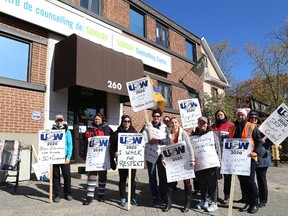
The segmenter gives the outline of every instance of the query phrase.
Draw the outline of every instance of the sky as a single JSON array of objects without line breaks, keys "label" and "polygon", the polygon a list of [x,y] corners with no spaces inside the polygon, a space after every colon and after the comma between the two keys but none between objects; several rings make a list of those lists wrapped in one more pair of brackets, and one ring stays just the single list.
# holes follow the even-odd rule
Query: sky
[{"label": "sky", "polygon": [[204,37],[209,45],[218,43],[225,40],[229,40],[232,47],[236,47],[241,49],[235,57],[236,65],[232,71],[232,75],[236,81],[242,81],[250,79],[253,66],[250,59],[244,50],[244,45],[249,42],[253,42],[262,47],[268,40],[268,33],[275,30],[284,25],[284,21],[288,16],[288,0],[203,0],[141,0],[164,15],[200,38]]}]

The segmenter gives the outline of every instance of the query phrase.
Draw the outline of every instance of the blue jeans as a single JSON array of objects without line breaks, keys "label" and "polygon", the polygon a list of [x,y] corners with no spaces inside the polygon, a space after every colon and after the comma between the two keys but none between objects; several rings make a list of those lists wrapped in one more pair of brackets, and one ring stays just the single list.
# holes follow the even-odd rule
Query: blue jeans
[{"label": "blue jeans", "polygon": [[166,195],[165,188],[167,183],[166,172],[165,168],[162,163],[162,156],[160,155],[157,160],[155,164],[152,163],[148,161],[146,161],[148,170],[149,181],[150,187],[150,191],[153,197],[158,198],[158,191],[157,182],[156,169],[158,173],[159,183],[159,194],[162,199],[165,200],[167,196]]}]

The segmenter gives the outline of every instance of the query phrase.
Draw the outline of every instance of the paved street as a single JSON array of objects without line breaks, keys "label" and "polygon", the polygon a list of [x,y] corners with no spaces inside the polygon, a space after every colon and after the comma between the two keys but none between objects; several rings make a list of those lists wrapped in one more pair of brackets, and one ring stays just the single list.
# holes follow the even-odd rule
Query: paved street
[{"label": "paved street", "polygon": [[[119,203],[118,182],[118,171],[109,171],[108,176],[109,180],[107,186],[106,199],[106,203],[99,203],[96,199],[88,206],[83,206],[82,202],[86,196],[86,180],[74,178],[72,178],[73,201],[67,201],[62,198],[60,203],[49,203],[49,183],[46,182],[34,181],[21,182],[17,192],[15,193],[13,188],[1,186],[0,195],[1,199],[0,206],[0,215],[6,216],[25,215],[29,216],[48,215],[66,216],[79,215],[95,215],[99,216],[104,215],[145,215],[149,216],[160,215],[183,215],[180,210],[184,202],[184,198],[183,183],[179,181],[178,186],[179,190],[173,193],[173,207],[168,213],[162,213],[161,208],[164,204],[160,204],[154,208],[150,203],[150,197],[147,174],[147,170],[139,170],[137,173],[137,193],[140,204],[138,207],[131,206],[130,211],[120,207]],[[284,216],[288,215],[287,210],[288,204],[287,200],[288,194],[288,183],[287,179],[288,165],[276,167],[270,167],[268,170],[269,200],[268,204],[265,208],[261,208],[255,215],[260,216]],[[193,207],[198,203],[199,197],[194,195],[191,210],[184,215],[212,215],[202,210],[197,210]],[[234,203],[233,208],[233,215],[250,215],[246,213],[239,212],[239,208],[244,204]],[[227,215],[228,208],[220,204],[219,210],[212,214],[213,215]],[[234,200],[240,199],[239,182],[236,177]],[[219,180],[220,198],[223,198],[223,180]]]}]

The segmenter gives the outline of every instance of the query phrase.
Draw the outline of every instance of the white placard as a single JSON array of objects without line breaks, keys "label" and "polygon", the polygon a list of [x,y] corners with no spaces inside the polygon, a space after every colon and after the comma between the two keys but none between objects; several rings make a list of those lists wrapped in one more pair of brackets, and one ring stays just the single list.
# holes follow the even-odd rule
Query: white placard
[{"label": "white placard", "polygon": [[260,131],[275,144],[278,145],[282,143],[285,140],[288,135],[288,108],[283,102],[267,119],[263,122],[259,128]]},{"label": "white placard", "polygon": [[135,112],[151,108],[156,106],[158,104],[154,101],[153,96],[152,87],[150,82],[149,81],[148,77],[143,78],[132,81],[126,83],[129,96],[131,104],[131,106],[134,112]]},{"label": "white placard", "polygon": [[193,98],[191,99],[182,100],[178,101],[178,102],[180,113],[182,124],[183,128],[192,128],[197,127],[198,123],[198,118],[202,116],[201,111],[199,100],[197,98]]},{"label": "white placard", "polygon": [[214,136],[212,131],[208,132],[208,133],[201,136],[192,136],[191,139],[191,143],[193,147],[196,162],[195,163],[195,171],[203,170],[206,169],[214,167],[220,167],[220,164],[218,156],[216,151],[215,146]]},{"label": "white placard", "polygon": [[214,131],[214,132],[217,136],[219,140],[221,149],[221,153],[223,150],[223,143],[225,138],[229,138],[228,137],[229,132],[223,131]]},{"label": "white placard", "polygon": [[110,168],[110,163],[109,142],[109,136],[96,136],[88,138],[88,144],[86,160],[86,164],[85,171],[98,171],[109,170]]},{"label": "white placard", "polygon": [[187,147],[185,143],[176,143],[178,144],[173,144],[161,147],[161,153],[166,162],[166,167],[167,182],[174,182],[187,179],[195,178],[195,174],[194,171],[190,165],[190,156]]},{"label": "white placard", "polygon": [[117,158],[118,164],[118,169],[125,169],[129,168],[136,169],[143,169],[144,167],[144,147],[145,145],[142,133],[119,133],[118,136],[118,160]]},{"label": "white placard", "polygon": [[251,152],[251,148],[250,139],[230,138],[232,139],[224,139],[223,152],[221,168],[221,174],[233,174],[237,175],[250,176],[251,156],[250,157]]},{"label": "white placard", "polygon": [[153,140],[154,139],[159,139],[161,140],[166,139],[166,131],[164,131],[154,127],[150,127],[150,132]]},{"label": "white placard", "polygon": [[65,149],[66,141],[65,130],[41,130],[39,131],[39,135],[38,160],[39,162],[51,164],[63,164],[65,161]]},{"label": "white placard", "polygon": [[155,144],[150,144],[146,143],[145,148],[145,160],[146,160],[154,164],[155,164],[158,158],[161,153],[161,148],[160,150],[161,145]]},{"label": "white placard", "polygon": [[33,167],[36,176],[38,180],[42,181],[47,180],[49,180],[50,176],[49,171],[50,173],[50,165],[47,163],[36,163],[32,164],[32,169]]}]

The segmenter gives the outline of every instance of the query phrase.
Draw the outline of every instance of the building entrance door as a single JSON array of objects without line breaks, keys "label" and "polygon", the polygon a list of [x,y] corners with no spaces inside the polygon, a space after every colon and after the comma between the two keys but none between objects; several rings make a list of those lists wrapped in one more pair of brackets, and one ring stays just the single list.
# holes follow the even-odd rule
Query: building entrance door
[{"label": "building entrance door", "polygon": [[69,87],[68,94],[68,125],[73,125],[72,135],[73,137],[73,146],[74,146],[73,150],[72,161],[74,160],[75,163],[79,163],[83,162],[82,157],[84,153],[84,135],[88,127],[92,125],[93,119],[96,113],[100,112],[106,115],[106,92],[96,90],[84,87],[76,86],[72,86],[74,87]]}]

